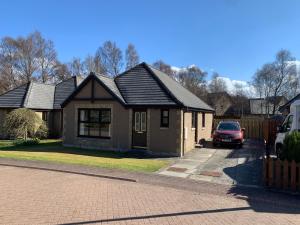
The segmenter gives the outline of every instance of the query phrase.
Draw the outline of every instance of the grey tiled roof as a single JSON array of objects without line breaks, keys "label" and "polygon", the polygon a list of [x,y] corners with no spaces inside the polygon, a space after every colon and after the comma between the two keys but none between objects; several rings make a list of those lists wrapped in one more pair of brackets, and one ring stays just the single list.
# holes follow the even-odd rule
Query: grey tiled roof
[{"label": "grey tiled roof", "polygon": [[166,74],[148,65],[147,65],[151,70],[155,76],[156,76],[178,101],[182,103],[184,106],[199,109],[212,111],[215,109],[213,109],[207,104],[198,97],[185,88],[179,83]]},{"label": "grey tiled roof", "polygon": [[55,86],[53,85],[40,84],[40,83],[31,82],[24,102],[24,106],[25,108],[36,109],[52,109],[53,107],[54,96]]},{"label": "grey tiled roof", "polygon": [[0,108],[19,108],[23,106],[23,104],[27,91],[29,84],[25,84],[23,85],[5,93],[0,96]]},{"label": "grey tiled roof", "polygon": [[56,85],[50,85],[33,82],[23,85],[1,95],[0,96],[0,108],[19,108],[23,107],[33,109],[45,109],[49,110],[54,109],[59,109],[61,108],[60,104],[75,90],[77,86],[82,80],[77,77],[73,77]]},{"label": "grey tiled roof", "polygon": [[127,104],[132,105],[176,105],[176,103],[170,96],[158,83],[149,71],[144,65],[145,64],[140,64],[128,71],[116,77],[115,80],[118,87]]},{"label": "grey tiled roof", "polygon": [[75,89],[78,83],[79,83],[77,78],[75,77],[73,77],[56,85],[54,97],[53,109],[60,109],[61,107],[62,102],[69,97]]},{"label": "grey tiled roof", "polygon": [[[133,68],[117,76],[113,79],[102,75],[95,75],[93,72],[89,75],[86,81],[87,82],[95,76],[107,90],[120,100],[123,105],[130,106],[169,106],[184,107],[206,111],[214,111],[212,108],[177,82],[164,73],[149,66],[145,63],[141,63]],[[83,88],[84,84],[74,91],[72,95],[63,102],[63,107]]]},{"label": "grey tiled roof", "polygon": [[100,74],[96,74],[96,77],[109,89],[124,103],[125,103],[125,101],[118,88],[113,78],[110,78],[106,76]]}]

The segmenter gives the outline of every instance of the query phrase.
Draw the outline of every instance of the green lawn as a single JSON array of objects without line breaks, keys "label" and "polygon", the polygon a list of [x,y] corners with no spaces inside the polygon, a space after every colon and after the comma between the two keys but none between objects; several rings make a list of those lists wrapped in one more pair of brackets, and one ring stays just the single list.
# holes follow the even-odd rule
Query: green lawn
[{"label": "green lawn", "polygon": [[60,140],[43,140],[40,144],[32,146],[14,146],[11,141],[4,141],[0,140],[0,158],[9,158],[25,160],[34,160],[61,163],[94,166],[105,168],[114,168],[132,171],[149,172],[154,172],[168,164],[168,160],[161,160],[142,158],[138,158],[134,155],[127,153],[122,153],[105,151],[95,150],[88,150],[77,148],[63,147]]}]

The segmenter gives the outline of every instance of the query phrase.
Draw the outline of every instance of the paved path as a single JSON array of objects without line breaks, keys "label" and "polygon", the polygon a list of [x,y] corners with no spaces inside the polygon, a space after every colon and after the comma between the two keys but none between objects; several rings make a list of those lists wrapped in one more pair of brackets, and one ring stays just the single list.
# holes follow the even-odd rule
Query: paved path
[{"label": "paved path", "polygon": [[264,153],[263,143],[252,140],[247,140],[242,149],[232,148],[206,148],[196,149],[188,153],[182,158],[178,159],[170,166],[158,172],[160,174],[171,176],[187,178],[217,183],[228,184],[237,184],[242,185],[257,186],[261,185],[262,179],[261,175],[262,173],[262,156]]},{"label": "paved path", "polygon": [[[15,166],[0,166],[0,224],[125,224],[188,224],[207,224],[211,225],[218,224],[228,225],[235,224],[245,225],[250,224],[300,224],[300,197],[267,192],[263,190],[242,188],[223,185],[215,185],[208,183],[176,178],[172,178],[156,175],[138,174],[81,167],[6,160],[7,164],[15,164]],[[77,174],[77,169],[90,176]],[[122,175],[122,180],[117,180],[117,175]],[[108,179],[113,173],[115,179]],[[183,187],[186,180],[186,185],[192,189]],[[0,160],[0,164],[4,164],[5,160]],[[69,170],[65,174],[62,169]],[[43,170],[37,169],[37,167],[43,168]],[[152,184],[148,185],[147,180]]]}]

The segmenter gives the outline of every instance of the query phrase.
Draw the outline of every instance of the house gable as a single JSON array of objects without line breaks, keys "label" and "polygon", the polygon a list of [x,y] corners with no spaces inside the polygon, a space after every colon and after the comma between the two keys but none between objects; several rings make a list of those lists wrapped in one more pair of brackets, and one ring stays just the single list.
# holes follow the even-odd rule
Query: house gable
[{"label": "house gable", "polygon": [[122,96],[118,96],[118,94],[113,91],[110,87],[99,78],[99,75],[95,75],[94,73],[91,73],[79,86],[60,106],[65,107],[70,101],[75,100],[89,100],[92,102],[98,100],[115,100],[119,101],[122,105],[125,103],[122,98]]}]

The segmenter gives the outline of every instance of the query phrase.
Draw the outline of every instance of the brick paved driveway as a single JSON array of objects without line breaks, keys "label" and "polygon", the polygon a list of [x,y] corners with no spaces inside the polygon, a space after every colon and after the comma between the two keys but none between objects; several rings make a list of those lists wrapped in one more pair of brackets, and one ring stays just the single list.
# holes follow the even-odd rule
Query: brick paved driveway
[{"label": "brick paved driveway", "polygon": [[0,166],[0,224],[106,224],[210,224],[222,224],[226,225],[235,224],[300,224],[299,207],[258,202],[253,202],[225,195],[219,195],[187,191],[171,188],[140,183],[121,181],[81,175],[31,169]]}]

